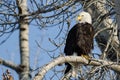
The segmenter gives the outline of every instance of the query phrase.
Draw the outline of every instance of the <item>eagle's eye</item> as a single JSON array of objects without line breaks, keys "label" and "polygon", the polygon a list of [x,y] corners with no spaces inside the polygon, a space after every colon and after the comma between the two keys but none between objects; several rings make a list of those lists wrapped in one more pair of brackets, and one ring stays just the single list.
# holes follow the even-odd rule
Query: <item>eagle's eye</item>
[{"label": "eagle's eye", "polygon": [[81,15],[82,18],[84,15]]}]

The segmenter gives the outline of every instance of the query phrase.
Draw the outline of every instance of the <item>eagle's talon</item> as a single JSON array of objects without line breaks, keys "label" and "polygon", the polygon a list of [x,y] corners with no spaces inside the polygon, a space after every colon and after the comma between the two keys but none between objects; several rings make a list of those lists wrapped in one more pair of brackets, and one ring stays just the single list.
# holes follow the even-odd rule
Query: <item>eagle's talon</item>
[{"label": "eagle's talon", "polygon": [[90,65],[91,59],[92,58],[88,55],[82,54],[81,56],[88,60],[87,66],[89,63]]}]

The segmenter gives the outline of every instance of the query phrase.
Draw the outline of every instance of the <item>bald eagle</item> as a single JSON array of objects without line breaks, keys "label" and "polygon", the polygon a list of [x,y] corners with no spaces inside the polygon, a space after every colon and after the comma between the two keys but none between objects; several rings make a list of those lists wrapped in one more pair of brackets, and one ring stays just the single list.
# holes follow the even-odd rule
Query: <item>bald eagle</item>
[{"label": "bald eagle", "polygon": [[[77,17],[77,19],[79,23],[78,23],[74,26],[72,28],[69,32],[67,36],[66,43],[64,50],[65,55],[69,56],[72,55],[82,56],[86,58],[89,57],[89,53],[91,53],[91,51],[93,48],[93,42],[94,30],[92,24],[92,20],[90,14],[87,12],[81,12]],[[64,73],[64,74],[68,73],[72,68],[73,71],[72,66],[70,63],[65,63],[66,67],[66,69]],[[75,74],[77,74],[76,71]],[[76,66],[78,66],[77,64]]]}]

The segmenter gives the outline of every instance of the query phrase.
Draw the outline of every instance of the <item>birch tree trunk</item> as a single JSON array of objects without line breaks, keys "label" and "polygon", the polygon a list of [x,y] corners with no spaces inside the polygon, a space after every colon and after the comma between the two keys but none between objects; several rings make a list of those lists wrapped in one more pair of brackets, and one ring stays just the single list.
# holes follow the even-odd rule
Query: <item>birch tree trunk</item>
[{"label": "birch tree trunk", "polygon": [[[110,14],[109,10],[106,9],[106,5],[105,4],[107,3],[106,0],[100,0],[102,1],[98,1],[94,3],[94,4],[90,6],[91,7],[87,9],[91,14],[93,18],[93,22],[95,22],[93,26],[96,28],[96,32],[103,29],[104,28],[106,28],[106,30],[101,32],[101,33],[98,34],[95,38],[98,44],[98,45],[102,52],[101,58],[106,58],[113,61],[116,61],[117,57],[116,59],[117,55],[116,57],[117,53],[119,57],[120,55],[118,54],[119,52],[118,50],[119,42],[118,38],[117,33],[118,35],[117,24],[116,26],[112,19],[108,16],[105,15],[110,15]],[[99,18],[100,17],[102,18]]]},{"label": "birch tree trunk", "polygon": [[20,20],[19,26],[20,30],[19,34],[20,48],[20,53],[21,63],[20,67],[23,69],[20,73],[19,78],[21,80],[29,80],[30,79],[29,76],[29,41],[28,43],[29,39],[28,36],[29,30],[28,17],[26,15],[28,14],[27,9],[27,0],[17,0],[18,7],[19,11],[20,18],[19,22]]},{"label": "birch tree trunk", "polygon": [[[119,41],[118,38],[118,29],[120,29],[120,14],[119,16],[120,10],[120,2],[119,0],[115,0],[116,9],[117,17],[116,15],[117,22],[118,24],[116,25],[110,17],[105,17],[105,14],[106,16],[109,12],[110,11],[106,9],[106,5],[105,4],[107,3],[106,0],[103,0],[99,1],[92,5],[89,9],[88,8],[89,13],[90,11],[93,17],[93,19],[98,19],[99,16],[104,16],[103,19],[101,17],[100,22],[96,20],[93,20],[98,22],[96,23],[94,23],[94,27],[96,28],[97,27],[100,29],[96,30],[96,32],[101,29],[106,28],[113,28],[102,32],[98,34],[95,38],[98,44],[98,45],[102,52],[101,58],[106,59],[117,62],[119,62],[120,54],[119,45],[120,35],[119,37]],[[120,80],[120,77],[118,72],[117,75],[116,80]]]}]

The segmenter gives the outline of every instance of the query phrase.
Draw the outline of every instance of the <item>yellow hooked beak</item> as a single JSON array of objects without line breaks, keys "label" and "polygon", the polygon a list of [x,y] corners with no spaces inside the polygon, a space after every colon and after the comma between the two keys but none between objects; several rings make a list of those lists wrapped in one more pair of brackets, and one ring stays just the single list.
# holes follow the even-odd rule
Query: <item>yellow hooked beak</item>
[{"label": "yellow hooked beak", "polygon": [[79,15],[77,18],[78,21],[81,21],[82,20],[82,16]]}]

